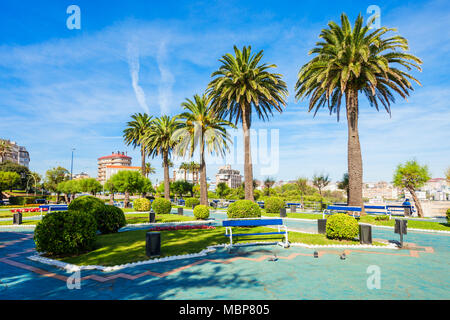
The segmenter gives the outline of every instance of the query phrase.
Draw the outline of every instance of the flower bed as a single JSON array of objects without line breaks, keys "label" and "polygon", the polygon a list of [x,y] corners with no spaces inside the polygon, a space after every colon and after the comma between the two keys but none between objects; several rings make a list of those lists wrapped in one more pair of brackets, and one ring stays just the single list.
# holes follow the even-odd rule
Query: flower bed
[{"label": "flower bed", "polygon": [[[40,212],[41,209],[37,207],[32,207],[34,208],[22,208],[9,210],[13,213],[18,213],[35,212]],[[42,210],[45,211],[49,210],[46,208]]]},{"label": "flower bed", "polygon": [[163,226],[161,227],[157,226],[150,229],[152,231],[161,231],[178,230],[197,229],[215,229],[215,227],[214,226],[206,225],[182,225],[180,226]]}]

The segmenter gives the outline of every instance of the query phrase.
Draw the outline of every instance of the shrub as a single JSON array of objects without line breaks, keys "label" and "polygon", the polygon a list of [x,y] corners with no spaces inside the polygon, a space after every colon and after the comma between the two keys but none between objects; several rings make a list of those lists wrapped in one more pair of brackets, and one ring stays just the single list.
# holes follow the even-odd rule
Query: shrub
[{"label": "shrub", "polygon": [[171,201],[163,198],[158,198],[153,201],[152,206],[153,209],[156,214],[169,214],[171,211],[172,206]]},{"label": "shrub", "polygon": [[449,209],[448,208],[446,212],[447,222],[450,223],[450,208]]},{"label": "shrub", "polygon": [[377,221],[385,221],[389,220],[389,216],[387,215],[383,215],[379,216],[376,216],[375,219]]},{"label": "shrub", "polygon": [[338,239],[340,240],[345,239],[349,240],[353,239],[358,236],[359,231],[359,227],[358,223],[356,219],[346,214],[335,214],[331,216],[327,219],[326,228],[326,232],[327,238],[334,239]]},{"label": "shrub", "polygon": [[79,212],[71,210],[65,212],[55,212],[45,215],[40,223],[37,224],[34,234],[34,240],[36,244],[36,251],[45,252],[49,255],[53,255],[57,256],[79,254],[91,250],[95,242],[97,226],[94,218],[91,214],[84,212]]},{"label": "shrub", "polygon": [[192,208],[193,205],[198,205],[200,204],[200,200],[197,198],[186,198],[185,201],[185,206],[189,208]]},{"label": "shrub", "polygon": [[270,197],[264,202],[264,206],[266,210],[267,213],[279,213],[281,209],[285,207],[285,203],[283,199],[276,197]]},{"label": "shrub", "polygon": [[35,204],[35,200],[38,199],[44,199],[47,197],[45,196],[11,196],[9,199],[9,203],[12,205],[22,205]]},{"label": "shrub", "polygon": [[204,205],[198,205],[194,208],[193,213],[196,218],[196,219],[200,219],[204,220],[210,217],[209,216],[210,210],[209,212],[209,207]]},{"label": "shrub", "polygon": [[124,213],[121,209],[114,206],[108,205],[104,205],[102,209],[95,211],[95,217],[97,225],[97,228],[102,234],[115,233],[121,228],[126,225],[126,221]]},{"label": "shrub", "polygon": [[143,198],[138,198],[133,201],[133,208],[137,211],[150,211],[151,207],[151,203],[149,199]]},{"label": "shrub", "polygon": [[82,196],[75,199],[69,204],[68,209],[71,210],[85,212],[93,215],[98,211],[102,210],[104,206],[105,205],[103,201],[95,197],[91,196]]},{"label": "shrub", "polygon": [[261,210],[259,206],[254,202],[250,200],[239,200],[229,205],[227,212],[228,219],[229,218],[246,218],[261,217]]}]

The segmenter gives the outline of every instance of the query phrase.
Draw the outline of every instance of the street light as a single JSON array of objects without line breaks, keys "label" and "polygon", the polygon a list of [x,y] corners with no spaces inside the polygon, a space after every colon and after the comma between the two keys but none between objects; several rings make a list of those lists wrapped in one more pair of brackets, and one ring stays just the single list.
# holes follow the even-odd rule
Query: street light
[{"label": "street light", "polygon": [[72,152],[71,165],[71,175],[70,180],[72,180],[73,174],[73,156],[74,150],[77,150],[74,148],[72,148]]}]

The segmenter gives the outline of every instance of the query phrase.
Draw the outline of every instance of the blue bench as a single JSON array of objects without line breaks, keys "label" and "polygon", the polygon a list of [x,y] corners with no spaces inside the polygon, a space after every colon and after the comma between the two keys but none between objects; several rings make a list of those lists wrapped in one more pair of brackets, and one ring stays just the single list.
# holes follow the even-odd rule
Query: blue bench
[{"label": "blue bench", "polygon": [[355,206],[344,206],[338,205],[340,206],[333,205],[329,205],[328,204],[327,209],[323,210],[323,219],[325,219],[325,215],[331,215],[333,214],[332,211],[343,213],[352,212],[352,215],[355,219],[355,213],[359,213],[360,214],[357,214],[358,219],[361,213],[361,207]]},{"label": "blue bench", "polygon": [[42,216],[42,214],[45,208],[47,212],[47,213],[51,213],[53,211],[68,211],[68,205],[40,205],[39,208]]},{"label": "blue bench", "polygon": [[[222,226],[226,227],[226,231],[225,236],[229,237],[230,241],[230,248],[233,244],[233,237],[243,237],[259,235],[284,235],[285,241],[283,244],[285,247],[289,246],[288,239],[288,234],[287,227],[283,223],[282,219],[233,219],[222,221]],[[232,233],[232,227],[257,227],[259,226],[278,226],[278,232],[249,233]],[[281,231],[281,228],[284,228],[284,231]]]},{"label": "blue bench", "polygon": [[263,209],[264,207],[264,201],[259,201],[256,203],[260,206],[259,207]]},{"label": "blue bench", "polygon": [[387,205],[386,207],[387,209],[390,213],[390,215],[400,216],[404,216],[404,211],[405,209],[409,209],[411,213],[411,215],[416,212],[415,207],[412,205]]},{"label": "blue bench", "polygon": [[389,219],[391,219],[391,212],[388,210],[386,205],[365,205],[364,207],[367,214],[372,215],[389,215]]}]

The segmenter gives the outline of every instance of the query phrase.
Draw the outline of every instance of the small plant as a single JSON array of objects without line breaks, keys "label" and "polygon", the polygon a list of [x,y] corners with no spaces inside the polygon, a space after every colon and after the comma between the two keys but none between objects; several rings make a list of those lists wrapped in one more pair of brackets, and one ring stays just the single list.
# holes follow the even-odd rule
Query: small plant
[{"label": "small plant", "polygon": [[326,228],[326,232],[327,238],[332,239],[347,240],[351,240],[357,237],[359,233],[359,227],[358,223],[356,219],[346,214],[335,214],[331,216],[327,219]]},{"label": "small plant", "polygon": [[145,198],[138,198],[133,201],[133,208],[137,211],[150,211],[151,207],[151,201]]},{"label": "small plant", "polygon": [[239,200],[229,205],[227,212],[228,219],[229,218],[254,218],[261,217],[261,210],[259,206],[255,202],[248,200]]},{"label": "small plant", "polygon": [[380,216],[376,216],[375,219],[377,221],[387,221],[389,220],[389,216],[387,215],[384,215]]},{"label": "small plant", "polygon": [[279,213],[280,211],[280,209],[285,208],[285,203],[283,199],[276,197],[270,197],[264,202],[264,206],[267,213]]},{"label": "small plant", "polygon": [[78,254],[91,250],[94,245],[96,237],[97,225],[93,215],[85,212],[79,212],[70,210],[66,212],[53,212],[44,216],[41,222],[37,224],[34,234],[34,240],[36,244],[36,250],[40,252],[44,252],[52,256],[56,256]]},{"label": "small plant", "polygon": [[189,198],[185,199],[185,206],[189,208],[192,208],[193,205],[198,205],[200,204],[200,200],[197,198]]},{"label": "small plant", "polygon": [[172,206],[171,201],[163,198],[158,198],[154,200],[152,204],[153,211],[157,214],[170,214]]},{"label": "small plant", "polygon": [[105,205],[102,209],[95,212],[95,216],[98,230],[103,234],[116,233],[118,230],[126,225],[126,219],[124,213],[121,209],[114,206],[109,205]]},{"label": "small plant", "polygon": [[210,210],[209,212],[209,207],[204,205],[197,205],[194,209],[193,213],[197,220],[198,219],[204,220],[208,218],[209,218]]}]

